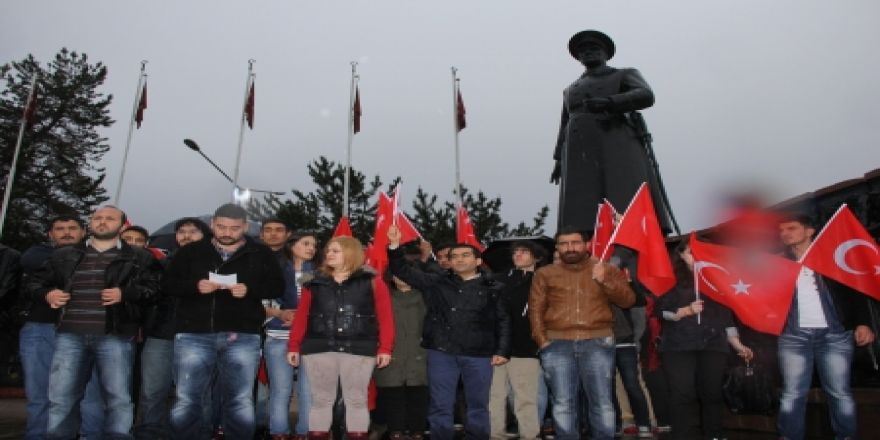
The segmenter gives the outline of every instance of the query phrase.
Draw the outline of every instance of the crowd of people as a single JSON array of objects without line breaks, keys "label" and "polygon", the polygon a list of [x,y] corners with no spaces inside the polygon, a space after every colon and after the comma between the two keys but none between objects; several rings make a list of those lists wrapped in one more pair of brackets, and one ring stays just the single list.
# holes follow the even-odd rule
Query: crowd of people
[{"label": "crowd of people", "polygon": [[[76,217],[62,215],[47,222],[47,243],[35,245],[21,254],[4,247],[0,256],[2,290],[19,289],[24,324],[19,336],[27,399],[26,439],[160,439],[251,439],[260,434],[273,439],[365,439],[380,435],[393,439],[505,439],[514,424],[520,438],[609,439],[622,434],[654,439],[661,431],[676,439],[724,439],[722,379],[732,351],[747,363],[756,353],[740,339],[736,318],[728,308],[694,292],[694,260],[685,242],[671,252],[678,283],[669,293],[655,297],[630,276],[635,258],[624,249],[608,264],[590,255],[589,232],[563,227],[555,235],[555,254],[530,240],[512,243],[509,272],[492,273],[484,266],[480,248],[461,243],[434,247],[428,242],[403,243],[396,225],[388,228],[388,268],[381,274],[366,263],[363,245],[355,237],[334,237],[322,245],[314,232],[293,231],[278,218],[263,221],[259,238],[248,236],[247,212],[239,206],[227,203],[216,210],[209,225],[194,217],[179,219],[174,226],[176,245],[167,255],[149,247],[148,230],[127,224],[124,211],[110,205],[95,209],[86,226]],[[783,382],[777,429],[784,439],[804,438],[806,399],[814,368],[819,372],[837,438],[857,438],[856,411],[849,382],[854,346],[873,342],[867,307],[869,298],[803,268],[777,352]],[[793,216],[781,220],[778,237],[793,259],[804,253],[817,229],[807,217]],[[291,419],[291,403],[297,404],[295,424]]]}]

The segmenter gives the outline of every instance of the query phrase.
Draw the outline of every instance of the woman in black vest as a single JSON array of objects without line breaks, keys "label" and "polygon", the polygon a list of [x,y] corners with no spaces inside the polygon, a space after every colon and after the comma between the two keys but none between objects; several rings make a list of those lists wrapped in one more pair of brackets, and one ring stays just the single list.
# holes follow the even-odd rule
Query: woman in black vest
[{"label": "woman in black vest", "polygon": [[374,367],[382,368],[390,364],[394,337],[393,315],[389,292],[385,283],[364,265],[364,252],[360,241],[350,237],[337,237],[330,240],[325,250],[325,258],[314,279],[305,284],[291,331],[287,357],[291,365],[298,366],[302,360],[309,380],[311,403],[309,414],[309,439],[328,439],[332,418],[333,405],[337,395],[337,384],[341,384],[349,440],[367,439],[369,416],[367,405],[367,389]]}]

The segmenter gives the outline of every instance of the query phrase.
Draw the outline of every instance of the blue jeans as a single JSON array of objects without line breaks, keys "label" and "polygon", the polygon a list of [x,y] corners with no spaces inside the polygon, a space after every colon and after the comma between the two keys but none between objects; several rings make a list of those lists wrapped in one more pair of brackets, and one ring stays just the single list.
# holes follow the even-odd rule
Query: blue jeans
[{"label": "blue jeans", "polygon": [[[290,403],[294,386],[294,368],[286,360],[288,340],[284,339],[274,338],[270,336],[266,338],[264,352],[269,378],[269,426],[270,434],[290,434]],[[298,393],[298,413],[300,418],[307,417],[308,406],[307,402],[309,394]],[[307,424],[305,424],[306,430],[300,434],[307,434]],[[304,400],[306,413],[303,414]]]},{"label": "blue jeans", "polygon": [[256,334],[229,332],[215,333],[182,333],[175,335],[174,356],[174,375],[177,388],[175,401],[171,414],[171,423],[174,438],[191,440],[203,434],[203,399],[211,381],[211,372],[217,369],[217,379],[222,394],[223,410],[222,425],[227,439],[252,439],[255,429],[255,419],[253,389],[260,356],[260,336]]},{"label": "blue jeans", "polygon": [[852,332],[832,332],[826,329],[799,328],[793,332],[785,331],[778,340],[778,349],[779,363],[783,378],[783,390],[780,401],[780,411],[777,422],[780,434],[784,439],[797,440],[804,438],[806,399],[811,383],[815,363],[829,407],[833,429],[837,438],[857,437],[856,408],[850,387],[850,379],[853,354],[854,350]]},{"label": "blue jeans", "polygon": [[489,438],[489,391],[492,386],[492,362],[490,357],[460,356],[436,350],[428,350],[428,385],[431,401],[428,407],[428,421],[431,426],[431,438],[439,440],[451,440],[454,434],[453,421],[453,409],[455,405],[455,394],[460,377],[464,387],[464,397],[467,408],[467,417],[465,417],[465,433],[468,438],[484,439]]},{"label": "blue jeans", "polygon": [[[24,435],[25,440],[45,438],[48,419],[49,402],[48,397],[49,375],[55,347],[55,325],[51,323],[26,322],[19,333],[20,341],[19,349],[24,376],[24,385],[27,398],[26,410],[27,414],[26,429]],[[80,432],[90,440],[100,439],[104,418],[104,405],[96,370],[94,370],[86,388],[85,395],[79,407],[81,421]]]},{"label": "blue jeans", "polygon": [[[641,387],[639,361],[637,347],[630,345],[615,348],[616,369],[620,374],[637,427],[650,427],[650,415],[648,405],[647,398]],[[616,425],[621,425],[619,404],[614,398]],[[613,395],[615,395],[616,381],[612,381],[612,387]]]},{"label": "blue jeans", "polygon": [[93,369],[97,370],[103,396],[106,400],[105,415],[102,439],[129,439],[133,421],[133,404],[131,394],[134,353],[134,337],[107,335],[83,335],[63,332],[56,335],[55,348],[48,387],[49,408],[47,430],[47,438],[74,438],[78,431],[80,421],[77,409],[85,394],[86,386],[92,374]]},{"label": "blue jeans", "polygon": [[610,337],[580,340],[553,340],[539,353],[552,396],[553,414],[557,440],[570,440],[579,439],[577,418],[578,410],[578,390],[581,383],[586,391],[589,403],[589,422],[592,440],[612,440],[615,433],[615,417],[613,405],[612,384],[615,352],[614,339]]},{"label": "blue jeans", "polygon": [[145,341],[141,354],[141,389],[139,401],[140,420],[135,429],[135,437],[139,439],[148,439],[167,438],[170,434],[170,428],[168,400],[172,387],[172,374],[174,341],[149,337]]},{"label": "blue jeans", "polygon": [[454,434],[453,421],[453,411],[459,379],[463,381],[464,395],[467,408],[465,424],[466,439],[488,439],[490,435],[490,416],[488,407],[493,370],[490,357],[476,357],[450,354],[445,352],[428,349],[427,354],[427,370],[430,398],[428,419],[430,426],[432,440],[451,440]]}]

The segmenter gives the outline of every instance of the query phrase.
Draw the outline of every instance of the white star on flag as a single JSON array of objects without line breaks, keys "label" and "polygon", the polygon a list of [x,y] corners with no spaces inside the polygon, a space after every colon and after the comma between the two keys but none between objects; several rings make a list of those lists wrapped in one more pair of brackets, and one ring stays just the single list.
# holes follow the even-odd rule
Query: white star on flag
[{"label": "white star on flag", "polygon": [[734,294],[738,295],[739,294],[744,294],[749,295],[748,289],[752,286],[750,284],[746,284],[741,278],[736,284],[731,285],[735,290]]}]

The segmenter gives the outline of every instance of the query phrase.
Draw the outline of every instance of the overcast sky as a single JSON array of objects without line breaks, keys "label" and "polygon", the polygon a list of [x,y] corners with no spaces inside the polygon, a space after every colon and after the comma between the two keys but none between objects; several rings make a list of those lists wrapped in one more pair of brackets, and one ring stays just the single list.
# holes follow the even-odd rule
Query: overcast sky
[{"label": "overcast sky", "polygon": [[773,200],[784,199],[880,168],[877,82],[880,3],[873,1],[630,1],[311,1],[31,1],[0,4],[0,64],[33,54],[45,63],[63,46],[107,64],[110,73],[101,91],[115,95],[110,111],[117,123],[103,132],[112,146],[102,164],[107,170],[106,187],[111,198],[116,189],[141,59],[147,59],[149,105],[142,128],[134,133],[121,204],[134,221],[152,230],[174,218],[210,212],[231,197],[231,186],[197,154],[185,148],[181,139],[192,138],[230,175],[234,167],[248,59],[256,59],[256,118],[254,130],[246,130],[239,182],[244,186],[280,190],[313,188],[304,165],[320,155],[344,161],[351,61],[359,61],[363,129],[354,139],[353,165],[369,175],[380,174],[385,182],[400,174],[408,200],[419,187],[452,199],[453,169],[451,66],[458,67],[469,126],[461,133],[464,184],[503,199],[503,218],[512,223],[530,219],[544,203],[551,207],[548,234],[554,230],[558,188],[548,183],[564,88],[580,75],[582,69],[565,48],[572,33],[592,27],[608,33],[618,45],[612,66],[639,68],[655,92],[657,104],[643,113],[655,138],[655,149],[676,215],[684,230],[712,225],[718,192],[744,184],[764,188]]}]

